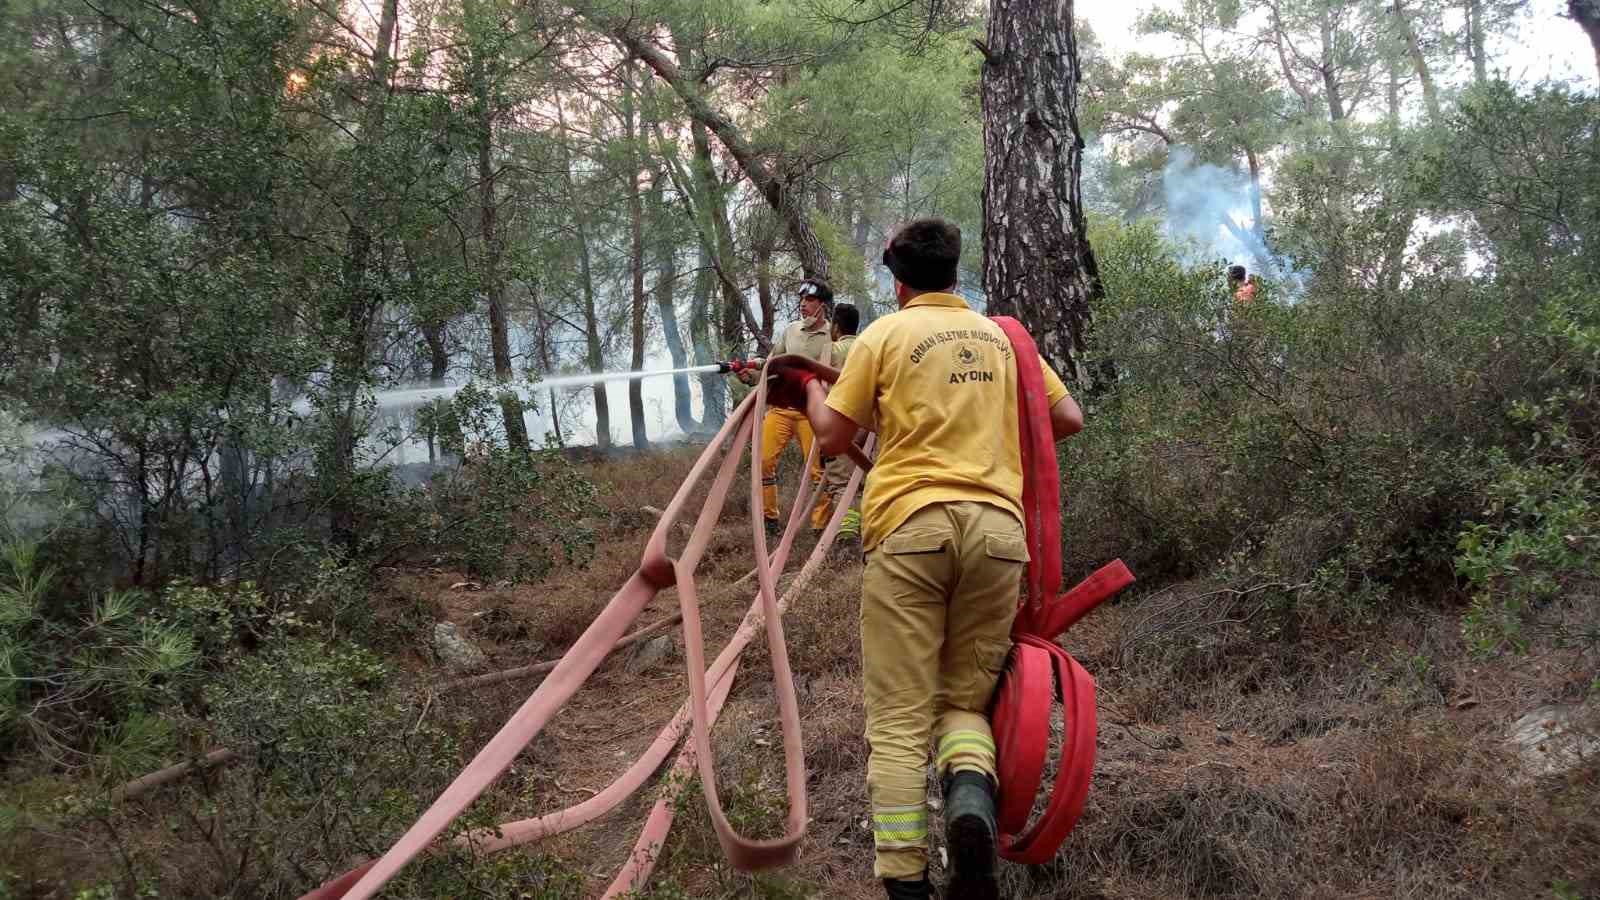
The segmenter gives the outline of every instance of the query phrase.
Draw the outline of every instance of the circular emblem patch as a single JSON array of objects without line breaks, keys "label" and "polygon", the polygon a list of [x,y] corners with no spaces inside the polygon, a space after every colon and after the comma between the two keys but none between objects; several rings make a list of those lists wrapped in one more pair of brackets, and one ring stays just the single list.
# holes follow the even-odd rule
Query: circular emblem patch
[{"label": "circular emblem patch", "polygon": [[956,363],[960,368],[969,369],[978,365],[981,361],[981,354],[973,345],[966,343],[961,343],[956,346],[954,353]]}]

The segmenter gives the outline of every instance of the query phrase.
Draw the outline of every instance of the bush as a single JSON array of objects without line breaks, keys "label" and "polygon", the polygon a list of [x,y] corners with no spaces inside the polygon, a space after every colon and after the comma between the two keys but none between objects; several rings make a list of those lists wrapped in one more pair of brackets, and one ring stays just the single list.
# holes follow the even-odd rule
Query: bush
[{"label": "bush", "polygon": [[1562,643],[1576,643],[1593,655],[1600,647],[1600,611],[1594,602],[1600,583],[1600,507],[1594,500],[1600,477],[1600,294],[1579,291],[1552,299],[1544,307],[1527,344],[1544,350],[1539,356],[1552,361],[1528,393],[1509,404],[1508,418],[1523,430],[1525,441],[1521,447],[1497,448],[1487,455],[1489,476],[1481,514],[1460,530],[1456,568],[1475,590],[1466,622],[1467,635],[1481,650],[1528,649],[1531,631],[1547,635]]},{"label": "bush", "polygon": [[1445,279],[1417,281],[1395,293],[1324,286],[1318,292],[1289,294],[1269,281],[1254,306],[1236,307],[1226,292],[1221,267],[1185,265],[1151,225],[1099,225],[1095,243],[1109,294],[1096,324],[1096,357],[1115,366],[1119,379],[1102,396],[1087,398],[1089,428],[1062,448],[1063,471],[1072,477],[1065,517],[1070,571],[1082,572],[1121,554],[1147,584],[1215,575],[1241,584],[1266,579],[1311,584],[1321,605],[1359,613],[1393,593],[1436,595],[1453,584],[1456,533],[1481,502],[1493,448],[1514,440],[1514,430],[1500,413],[1504,397],[1526,391],[1552,356],[1549,347],[1507,361],[1504,346],[1531,309],[1486,286]]},{"label": "bush", "polygon": [[475,577],[526,580],[542,576],[558,561],[585,562],[594,550],[594,533],[587,519],[598,511],[595,486],[554,450],[537,451],[529,459],[505,448],[493,447],[466,461],[458,471],[437,476],[426,488],[401,494],[383,519],[381,544],[388,547],[384,556],[426,553],[439,563],[457,566]]},{"label": "bush", "polygon": [[38,542],[14,537],[0,547],[0,751],[7,757],[22,754],[60,769],[92,768],[115,778],[159,761],[171,747],[171,725],[159,713],[180,701],[183,688],[196,673],[202,655],[193,634],[184,627],[143,616],[146,595],[136,591],[110,591],[69,606],[61,615],[49,616],[44,604],[57,574],[38,560]]}]

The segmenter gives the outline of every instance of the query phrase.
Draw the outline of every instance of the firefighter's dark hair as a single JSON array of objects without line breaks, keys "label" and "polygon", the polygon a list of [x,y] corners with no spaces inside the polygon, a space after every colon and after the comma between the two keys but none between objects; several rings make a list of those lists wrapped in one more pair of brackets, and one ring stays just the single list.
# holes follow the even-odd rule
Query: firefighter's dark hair
[{"label": "firefighter's dark hair", "polygon": [[835,306],[833,313],[833,321],[841,336],[857,334],[860,316],[859,311],[853,304],[841,303]]},{"label": "firefighter's dark hair", "polygon": [[1242,265],[1235,264],[1227,269],[1229,280],[1243,282],[1246,278],[1246,268]]},{"label": "firefighter's dark hair", "polygon": [[900,282],[920,291],[939,291],[955,285],[961,250],[961,233],[959,227],[941,218],[924,218],[910,222],[897,231],[884,251],[882,261]]}]

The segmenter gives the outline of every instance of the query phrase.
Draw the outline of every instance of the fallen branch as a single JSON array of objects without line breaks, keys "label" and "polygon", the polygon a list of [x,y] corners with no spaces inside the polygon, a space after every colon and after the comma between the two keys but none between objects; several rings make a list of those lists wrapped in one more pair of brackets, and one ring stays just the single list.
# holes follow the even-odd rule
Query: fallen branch
[{"label": "fallen branch", "polygon": [[[440,694],[471,687],[479,687],[518,679],[552,671],[561,660],[557,659],[495,672],[455,679],[437,684],[433,689],[434,693]],[[683,614],[679,611],[621,638],[612,648],[612,652],[655,635],[680,621]]]},{"label": "fallen branch", "polygon": [[112,791],[111,798],[115,803],[133,799],[153,789],[183,777],[198,769],[202,769],[225,765],[237,759],[238,755],[235,750],[224,748],[217,748],[208,752],[197,760],[192,760],[172,765],[129,781]]}]

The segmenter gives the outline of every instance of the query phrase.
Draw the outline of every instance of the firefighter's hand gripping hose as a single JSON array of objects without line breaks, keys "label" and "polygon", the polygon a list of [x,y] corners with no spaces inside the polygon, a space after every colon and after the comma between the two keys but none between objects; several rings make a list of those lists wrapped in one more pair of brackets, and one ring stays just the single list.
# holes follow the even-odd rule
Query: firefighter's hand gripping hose
[{"label": "firefighter's hand gripping hose", "polygon": [[[599,794],[569,809],[456,837],[455,843],[490,852],[544,838],[574,828],[610,811],[643,785],[677,744],[686,724],[692,725],[692,741],[683,750],[673,771],[685,773],[695,765],[719,841],[733,866],[748,870],[784,865],[795,858],[808,821],[805,768],[796,695],[782,631],[781,612],[825,558],[864,473],[860,467],[853,474],[832,517],[796,580],[780,601],[775,588],[815,487],[801,473],[803,486],[776,551],[769,555],[761,514],[759,466],[751,466],[750,503],[758,592],[745,620],[714,663],[707,670],[694,572],[704,553],[747,444],[754,460],[761,457],[759,422],[767,408],[767,380],[764,376],[702,453],[656,525],[635,572],[521,707],[431,806],[382,857],[363,864],[309,892],[302,900],[371,897],[415,857],[429,850],[441,833],[496,779],[597,668],[649,601],[661,590],[677,586],[682,610],[690,697],[635,764]],[[784,836],[773,840],[750,840],[736,833],[722,811],[717,791],[709,731],[731,688],[740,653],[763,626],[766,633],[783,736],[789,809]],[[630,861],[604,896],[612,897],[638,886],[647,875],[671,820],[671,805],[658,801]],[[721,448],[730,440],[689,538],[677,559],[667,555],[667,538]],[[859,450],[851,455],[859,464],[867,462]]]}]

